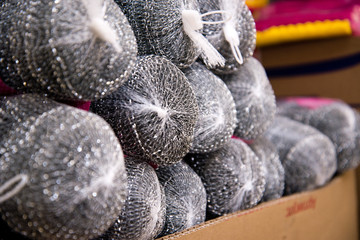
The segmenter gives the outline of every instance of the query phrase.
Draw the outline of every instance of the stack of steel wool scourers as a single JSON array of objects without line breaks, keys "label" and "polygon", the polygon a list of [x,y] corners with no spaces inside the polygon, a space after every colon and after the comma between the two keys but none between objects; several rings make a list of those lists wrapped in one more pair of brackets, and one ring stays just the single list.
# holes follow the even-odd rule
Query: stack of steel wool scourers
[{"label": "stack of steel wool scourers", "polygon": [[27,0],[21,1],[5,0],[1,4],[0,25],[0,239],[34,239],[39,240],[84,239],[152,239],[181,231],[209,220],[293,193],[315,189],[327,183],[334,175],[356,167],[360,161],[360,115],[344,103],[336,101],[320,101],[317,108],[310,107],[301,99],[288,99],[280,103],[278,114],[274,93],[261,63],[253,57],[256,39],[255,22],[243,0]]}]

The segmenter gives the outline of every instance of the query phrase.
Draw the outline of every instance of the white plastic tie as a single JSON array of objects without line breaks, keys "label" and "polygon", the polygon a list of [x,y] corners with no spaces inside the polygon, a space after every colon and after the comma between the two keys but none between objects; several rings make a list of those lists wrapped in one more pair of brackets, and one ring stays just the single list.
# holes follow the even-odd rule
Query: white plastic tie
[{"label": "white plastic tie", "polygon": [[237,14],[239,13],[237,11],[241,2],[240,0],[222,0],[221,7],[224,12],[225,10],[225,15],[231,15],[226,18],[229,19],[230,17],[230,21],[226,21],[223,27],[223,30],[226,41],[228,42],[230,46],[235,59],[239,64],[243,64],[243,58],[239,47],[240,45],[240,41],[238,32],[236,30],[236,26],[238,18]]},{"label": "white plastic tie", "polygon": [[[199,31],[203,28],[204,21],[202,21],[202,16],[198,11],[194,10],[182,10],[182,18],[184,31],[195,44],[201,52],[204,58],[205,63],[211,68],[218,66],[225,66],[225,60],[223,57],[208,41]],[[218,24],[216,21],[212,24]],[[210,24],[207,21],[206,24]]]},{"label": "white plastic tie", "polygon": [[[4,184],[0,186],[0,194],[4,194],[2,195],[0,195],[0,203],[1,203],[11,198],[21,191],[26,184],[27,184],[29,180],[27,175],[23,174],[18,174],[4,183]],[[13,186],[14,186],[12,189],[10,188]],[[6,192],[5,193],[5,194],[2,193]]]},{"label": "white plastic tie", "polygon": [[224,35],[226,40],[230,45],[232,52],[236,60],[239,64],[243,64],[243,58],[240,49],[239,50],[240,42],[239,37],[237,32],[234,27],[229,24],[226,24],[226,22],[223,28]]},{"label": "white plastic tie", "polygon": [[101,0],[82,0],[84,5],[87,10],[89,21],[88,25],[90,30],[95,36],[95,37],[100,39],[111,44],[117,52],[121,52],[121,47],[118,41],[117,33],[104,18],[106,11],[106,3]]},{"label": "white plastic tie", "polygon": [[[222,24],[227,22],[231,20],[231,15],[229,15],[229,17],[225,19],[218,21],[202,21],[203,24],[213,25],[216,24]],[[224,16],[226,13],[226,11],[220,10],[216,11],[211,11],[200,15],[201,17],[202,18],[206,16],[212,15],[215,14],[222,14]]]}]

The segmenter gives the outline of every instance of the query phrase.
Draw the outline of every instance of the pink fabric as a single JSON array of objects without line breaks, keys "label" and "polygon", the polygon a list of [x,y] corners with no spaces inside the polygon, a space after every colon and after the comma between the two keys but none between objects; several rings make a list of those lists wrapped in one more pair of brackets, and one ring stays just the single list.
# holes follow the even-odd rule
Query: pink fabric
[{"label": "pink fabric", "polygon": [[327,98],[323,98],[305,97],[293,97],[291,98],[286,98],[285,101],[292,102],[294,102],[300,106],[305,107],[311,109],[316,109],[320,107],[328,105],[338,101],[339,100]]},{"label": "pink fabric", "polygon": [[12,95],[16,94],[16,90],[13,89],[7,86],[1,79],[0,77],[0,96],[3,96]]},{"label": "pink fabric", "polygon": [[285,25],[309,22],[328,20],[335,20],[337,19],[342,20],[347,19],[351,21],[353,26],[357,26],[359,17],[360,10],[356,10],[360,7],[360,0],[282,0],[270,4],[257,12],[256,25],[257,30],[261,31],[273,26]]}]

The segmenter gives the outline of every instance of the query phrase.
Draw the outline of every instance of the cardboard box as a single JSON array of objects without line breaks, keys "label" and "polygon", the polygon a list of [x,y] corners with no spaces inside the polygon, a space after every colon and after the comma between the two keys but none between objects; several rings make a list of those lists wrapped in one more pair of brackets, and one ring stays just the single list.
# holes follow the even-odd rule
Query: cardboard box
[{"label": "cardboard box", "polygon": [[340,37],[296,42],[259,48],[257,54],[265,68],[275,93],[278,97],[297,96],[316,96],[342,99],[353,107],[360,109],[360,83],[359,79],[360,73],[360,37]]},{"label": "cardboard box", "polygon": [[[358,203],[359,201],[358,206],[358,229],[360,229],[360,206],[359,208],[360,204],[360,166],[358,166],[356,170],[357,187],[357,193]],[[360,238],[360,232],[359,234],[359,240]]]},{"label": "cardboard box", "polygon": [[243,239],[250,240],[277,239],[338,240],[342,239],[351,240],[358,240],[358,232],[357,198],[355,170],[346,172],[342,175],[335,178],[327,185],[319,189],[289,196],[276,200],[261,204],[256,207],[249,210],[233,213],[204,223],[184,231],[163,237],[161,240],[168,240],[172,239],[183,240],[209,240],[213,239],[230,240]]}]

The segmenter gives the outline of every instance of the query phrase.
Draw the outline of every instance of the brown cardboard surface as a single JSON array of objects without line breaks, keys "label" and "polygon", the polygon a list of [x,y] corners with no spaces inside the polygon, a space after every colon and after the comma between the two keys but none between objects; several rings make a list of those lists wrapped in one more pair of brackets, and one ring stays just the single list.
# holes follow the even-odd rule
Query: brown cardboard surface
[{"label": "brown cardboard surface", "polygon": [[[359,202],[360,198],[360,166],[358,166],[356,170],[357,187],[357,194],[358,202]],[[358,210],[357,208],[358,214],[358,229],[360,229],[360,207],[359,203],[358,204]],[[360,235],[360,233],[358,234]],[[360,236],[359,237],[360,240]]]},{"label": "brown cardboard surface", "polygon": [[161,240],[168,240],[172,239],[185,240],[209,240],[213,239],[230,240],[242,239],[251,240],[274,239],[289,240],[301,240],[305,239],[310,240],[339,240],[343,239],[350,240],[358,240],[358,227],[357,204],[356,179],[355,170],[346,172],[346,173],[334,179],[326,186],[316,190],[293,195],[269,202],[263,203],[256,207],[249,210],[238,212],[209,221],[202,224],[175,234],[163,237]]},{"label": "brown cardboard surface", "polygon": [[337,38],[333,38],[314,40],[296,42],[277,45],[259,48],[258,51],[261,57],[261,60],[265,68],[272,67],[292,66],[302,64],[306,64],[314,62],[318,62],[344,57],[360,51],[360,37],[339,37]]},{"label": "brown cardboard surface", "polygon": [[288,77],[269,78],[276,96],[280,97],[291,96],[312,96],[327,97],[341,99],[353,106],[359,108],[360,106],[360,64],[351,67],[335,71],[325,72],[327,73],[311,74]]},{"label": "brown cardboard surface", "polygon": [[[327,97],[341,99],[356,108],[360,109],[360,58],[358,64],[346,65],[337,69],[330,67],[325,71],[321,71],[310,73],[287,75],[285,71],[283,75],[268,75],[272,86],[277,97],[298,96],[310,96]],[[303,41],[278,45],[261,48],[257,49],[257,56],[267,70],[276,69],[278,71],[293,67],[297,67],[305,65],[311,70],[311,66],[320,63],[328,63],[333,60],[343,61],[347,61],[346,58],[352,56],[357,56],[360,52],[360,37],[339,37],[326,39],[307,41]]]}]

